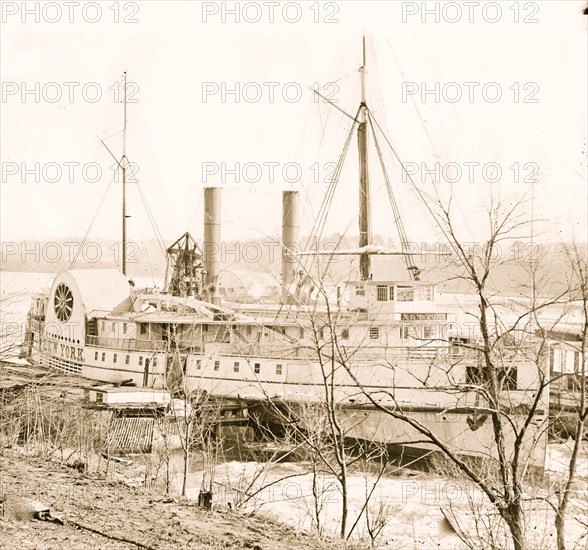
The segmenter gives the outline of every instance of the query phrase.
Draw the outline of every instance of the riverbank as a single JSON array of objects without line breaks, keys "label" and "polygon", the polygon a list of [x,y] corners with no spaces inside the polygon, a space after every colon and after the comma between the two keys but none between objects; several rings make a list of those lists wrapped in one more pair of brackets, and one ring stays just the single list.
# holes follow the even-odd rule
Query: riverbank
[{"label": "riverbank", "polygon": [[[121,482],[81,472],[56,462],[29,456],[19,447],[2,450],[0,456],[0,491],[3,501],[0,505],[0,548],[16,548],[20,550],[63,549],[86,550],[151,548],[159,550],[172,549],[257,549],[280,550],[304,548],[308,550],[335,550],[343,547],[340,541],[322,540],[263,517],[238,514],[229,510],[209,512],[189,502],[152,493],[142,488],[132,488]],[[64,525],[26,518],[27,500],[37,500],[49,507],[53,515],[64,520]],[[354,545],[347,548],[357,550],[362,546]],[[91,529],[77,528],[74,523]]]}]

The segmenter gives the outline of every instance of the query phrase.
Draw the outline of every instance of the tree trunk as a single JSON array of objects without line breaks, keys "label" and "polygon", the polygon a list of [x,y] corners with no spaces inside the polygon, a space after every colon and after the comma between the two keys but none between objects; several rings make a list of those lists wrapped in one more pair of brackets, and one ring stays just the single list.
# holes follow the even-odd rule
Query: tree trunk
[{"label": "tree trunk", "polygon": [[555,520],[555,524],[557,540],[557,550],[565,550],[565,509],[559,508],[556,513]]},{"label": "tree trunk", "polygon": [[184,447],[183,460],[183,474],[182,485],[181,496],[186,497],[187,478],[189,461],[189,449],[187,445]]},{"label": "tree trunk", "polygon": [[503,510],[502,515],[508,526],[512,537],[515,550],[525,550],[526,547],[524,531],[523,516],[521,504],[518,500],[509,504],[507,508]]},{"label": "tree trunk", "polygon": [[346,535],[347,527],[348,505],[347,483],[347,479],[345,470],[344,468],[343,476],[341,480],[342,503],[341,514],[342,512],[341,523],[341,528],[340,535],[343,540]]}]

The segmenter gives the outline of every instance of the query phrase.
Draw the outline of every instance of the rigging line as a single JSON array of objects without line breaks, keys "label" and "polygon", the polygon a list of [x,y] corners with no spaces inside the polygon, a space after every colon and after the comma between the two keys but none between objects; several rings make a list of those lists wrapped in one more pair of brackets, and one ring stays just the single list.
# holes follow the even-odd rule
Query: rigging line
[{"label": "rigging line", "polygon": [[[444,226],[443,222],[433,210],[429,202],[425,198],[426,194],[417,186],[412,177],[408,172],[399,156],[386,135],[382,130],[378,122],[374,116],[373,120],[399,163],[403,172],[408,178],[414,190],[424,205],[439,228],[449,246],[461,248],[462,244],[456,237],[452,238],[448,231]],[[492,273],[488,273],[488,278],[492,284],[496,287],[493,278]],[[440,204],[440,199],[429,196],[429,200],[436,201]],[[463,267],[467,268],[463,260],[459,260]]]},{"label": "rigging line", "polygon": [[354,69],[354,70],[347,74],[335,80],[330,81],[325,84],[325,86],[322,86],[321,85],[321,89],[323,88],[327,85],[336,83],[358,72],[358,69]]},{"label": "rigging line", "polygon": [[[368,120],[372,133],[374,139],[374,143],[378,154],[387,189],[397,228],[400,238],[403,250],[408,251],[409,249],[409,244],[408,239],[398,205],[394,195],[388,174],[385,165],[381,149],[375,130],[373,123],[373,118],[368,109]],[[417,268],[410,255],[405,255],[405,260],[409,266],[409,272],[411,279],[415,278]]]},{"label": "rigging line", "polygon": [[[412,177],[408,172],[399,156],[386,135],[383,131],[377,120],[374,117],[373,120],[395,157],[399,163],[403,172],[408,178],[414,190],[420,199],[447,240],[449,244],[451,241],[437,214],[433,210],[428,200],[432,198],[425,198],[425,193],[417,186]],[[368,112],[371,113],[368,108]]]},{"label": "rigging line", "polygon": [[357,123],[356,119],[350,129],[336,167],[326,192],[319,210],[319,214],[310,232],[305,248],[307,248],[314,236],[321,236],[326,222],[326,216],[328,212],[329,205],[331,204],[335,189],[338,182],[340,173]]},{"label": "rigging line", "polygon": [[[411,93],[411,102],[415,111],[416,112],[422,127],[426,135],[435,157],[441,160],[443,158],[439,155],[432,139],[429,133],[413,95]],[[395,55],[392,47],[388,38],[386,38],[392,56],[397,68],[401,75],[405,85],[407,82],[404,73]],[[458,205],[460,211],[463,216],[472,240],[474,239],[473,232],[468,222],[460,205]],[[429,178],[433,178],[430,174]]]},{"label": "rigging line", "polygon": [[357,122],[357,114],[354,119],[354,117],[338,106],[331,100],[325,96],[323,95],[315,89],[315,90],[312,91],[333,107],[339,111],[344,115],[354,121]]},{"label": "rigging line", "polygon": [[316,236],[319,240],[322,238],[328,214],[330,209],[337,185],[339,181],[341,172],[349,147],[356,124],[354,123],[352,127],[336,168],[332,177],[332,184],[330,187],[328,195],[325,196],[325,201],[320,214],[319,223],[317,226]]},{"label": "rigging line", "polygon": [[136,185],[140,197],[144,206],[153,230],[163,255],[164,260],[166,258],[166,254],[165,243],[162,237],[154,217],[148,205],[138,181],[137,180]]},{"label": "rigging line", "polygon": [[[430,135],[414,99],[413,95],[411,93],[411,101],[416,112],[419,118],[419,120],[434,153],[440,159],[432,139]],[[386,37],[386,42],[387,42],[395,64],[402,77],[403,84],[407,84],[407,82],[403,71],[394,53],[394,51],[391,45],[388,37]]]},{"label": "rigging line", "polygon": [[86,243],[86,241],[95,221],[116,176],[117,171],[114,171],[111,179],[107,187],[97,208],[88,228],[76,253],[69,267],[70,271],[73,269],[78,258]]},{"label": "rigging line", "polygon": [[122,134],[123,130],[122,129],[110,135],[103,138],[102,139],[97,136],[100,141],[105,141]]}]

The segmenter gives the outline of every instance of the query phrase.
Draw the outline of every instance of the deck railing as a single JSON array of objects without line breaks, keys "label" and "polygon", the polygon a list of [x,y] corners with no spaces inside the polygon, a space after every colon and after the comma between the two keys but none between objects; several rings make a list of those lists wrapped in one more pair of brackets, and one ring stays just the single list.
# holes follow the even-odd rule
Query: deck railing
[{"label": "deck railing", "polygon": [[86,345],[113,349],[133,351],[165,351],[169,346],[164,340],[145,340],[125,339],[86,335]]}]

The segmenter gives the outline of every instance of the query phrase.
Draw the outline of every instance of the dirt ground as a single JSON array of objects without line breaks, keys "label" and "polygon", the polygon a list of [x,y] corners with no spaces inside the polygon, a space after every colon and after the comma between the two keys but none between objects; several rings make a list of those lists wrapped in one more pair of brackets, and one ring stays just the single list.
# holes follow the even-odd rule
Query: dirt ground
[{"label": "dirt ground", "polygon": [[[0,497],[4,500],[0,504],[0,548],[25,550],[62,549],[131,549],[135,548],[168,549],[233,549],[239,548],[276,550],[285,549],[329,550],[343,547],[340,541],[324,541],[282,525],[259,517],[241,515],[228,511],[209,512],[194,505],[129,487],[120,483],[85,474],[55,462],[27,456],[15,449],[2,449],[0,456]],[[64,521],[64,525],[32,519],[29,504],[31,500],[39,501],[51,509],[51,513]]]}]

